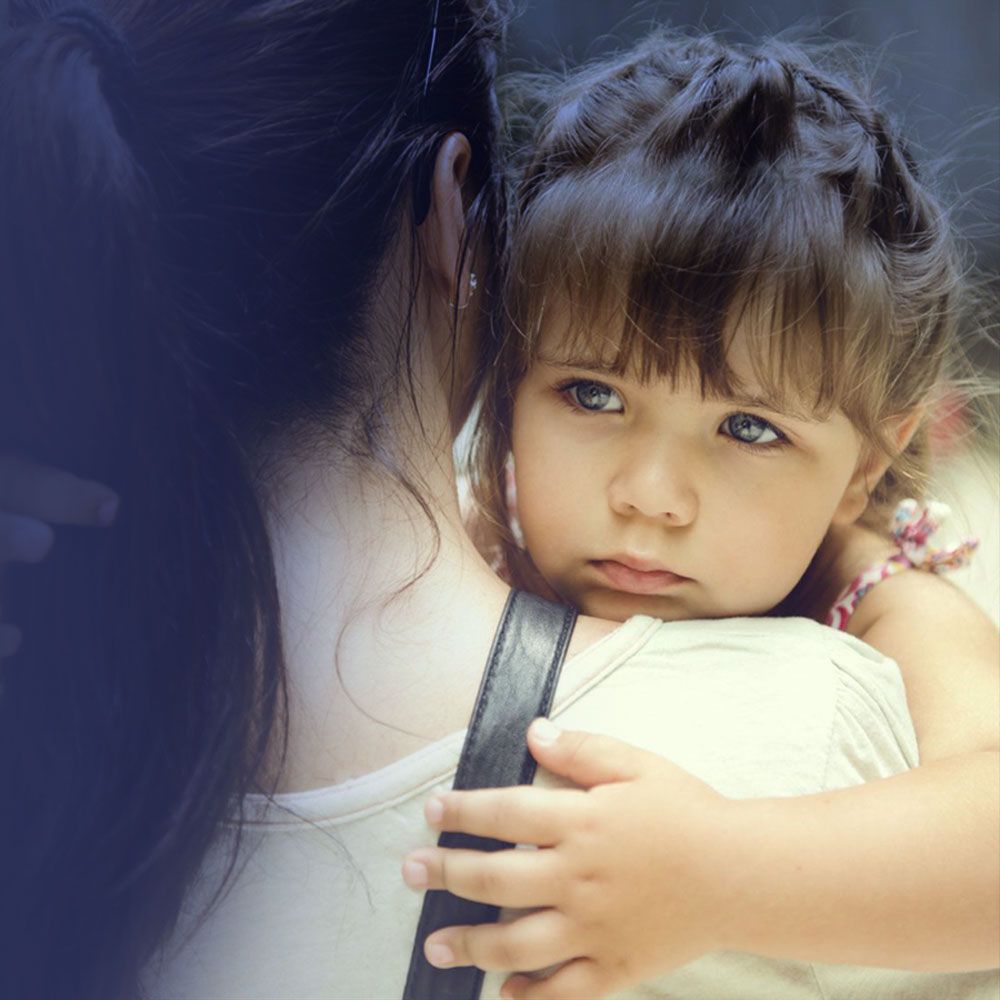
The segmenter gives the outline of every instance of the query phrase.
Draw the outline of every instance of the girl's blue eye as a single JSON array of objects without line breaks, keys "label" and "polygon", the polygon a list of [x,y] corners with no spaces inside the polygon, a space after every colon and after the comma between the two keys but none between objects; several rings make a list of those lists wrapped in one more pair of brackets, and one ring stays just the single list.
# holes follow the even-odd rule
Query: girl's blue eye
[{"label": "girl's blue eye", "polygon": [[786,440],[784,436],[766,420],[748,413],[737,413],[731,415],[724,420],[721,428],[726,435],[744,444],[765,445],[772,444]]},{"label": "girl's blue eye", "polygon": [[574,403],[582,409],[592,412],[621,412],[623,408],[622,401],[616,392],[608,386],[602,383],[591,381],[576,381],[565,387],[564,391],[568,393]]}]

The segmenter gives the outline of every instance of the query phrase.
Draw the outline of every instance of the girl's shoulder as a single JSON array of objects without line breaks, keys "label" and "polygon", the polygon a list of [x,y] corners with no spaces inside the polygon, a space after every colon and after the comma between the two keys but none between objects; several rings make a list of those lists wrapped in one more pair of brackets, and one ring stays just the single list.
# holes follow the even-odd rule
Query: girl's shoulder
[{"label": "girl's shoulder", "polygon": [[[903,595],[914,603],[913,612],[923,605],[935,606],[938,600],[950,604],[949,591],[936,579],[937,575],[967,565],[978,544],[977,539],[967,538],[948,546],[938,537],[939,529],[950,513],[947,506],[933,501],[922,502],[907,498],[896,507],[887,535],[856,525],[832,528],[823,545],[824,571],[829,591],[837,595],[829,604],[824,617],[825,623],[864,637],[872,624],[889,609],[900,609],[899,600]],[[895,576],[904,576],[910,582],[885,589],[884,583]]]},{"label": "girl's shoulder", "polygon": [[939,634],[955,638],[981,632],[985,634],[996,632],[996,628],[987,616],[963,590],[950,580],[941,576],[909,567],[904,571],[890,574],[863,596],[846,625],[844,630],[866,641],[875,626],[889,622],[901,630],[920,635]]},{"label": "girl's shoulder", "polygon": [[934,537],[947,512],[942,505],[904,501],[894,514],[892,536],[881,536],[867,529],[853,526],[837,533],[833,539],[835,574],[839,587],[844,588],[830,610],[826,623],[842,629],[897,661],[918,717],[922,709],[920,693],[931,677],[935,688],[944,684],[981,695],[991,694],[1000,662],[1000,635],[995,624],[960,588],[940,574],[966,564],[977,543],[970,538],[949,547]]},{"label": "girl's shoulder", "polygon": [[848,630],[897,662],[902,675],[923,761],[976,751],[1000,749],[1000,721],[995,710],[1000,696],[1000,634],[992,621],[956,584],[927,572],[906,571],[883,581],[866,596],[848,623]]}]

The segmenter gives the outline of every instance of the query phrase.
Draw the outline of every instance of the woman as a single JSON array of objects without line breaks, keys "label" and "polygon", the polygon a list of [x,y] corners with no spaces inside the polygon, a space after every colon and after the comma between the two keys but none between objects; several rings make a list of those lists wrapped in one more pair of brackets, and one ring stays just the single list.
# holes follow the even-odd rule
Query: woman
[{"label": "woman", "polygon": [[[463,129],[454,169],[469,176],[470,204],[450,209],[489,242],[497,242],[501,208],[495,171],[492,79],[487,50],[499,26],[495,12],[442,3],[432,59],[432,4],[403,2],[371,8],[358,3],[133,3],[99,8],[18,4],[0,61],[5,99],[3,177],[3,402],[4,452],[27,454],[115,485],[123,510],[112,535],[65,531],[45,565],[14,581],[4,614],[30,637],[5,665],[2,729],[7,803],[31,821],[5,827],[4,995],[132,997],[142,963],[174,922],[184,892],[231,801],[253,786],[271,789],[281,760],[282,660],[275,567],[268,532],[282,532],[291,483],[282,469],[296,442],[309,441],[311,461],[295,471],[306,479],[337,455],[377,469],[405,496],[431,494],[415,477],[429,466],[387,432],[427,365],[426,318],[384,308],[371,289],[390,248],[404,286],[426,254],[393,239],[405,210],[427,214],[429,179],[414,182],[449,132]],[[424,284],[435,281],[441,349],[448,352],[450,291],[424,265]],[[477,358],[462,356],[455,383],[470,384]],[[342,562],[332,582],[361,597]],[[291,781],[306,758],[291,735]],[[480,267],[481,301],[489,294],[492,268]],[[430,520],[418,507],[413,524],[430,531]],[[339,512],[359,512],[345,493]],[[287,711],[299,712],[293,685]]]},{"label": "woman", "polygon": [[[13,332],[0,367],[4,451],[31,455],[114,484],[122,503],[115,531],[62,537],[46,566],[16,583],[9,612],[28,637],[6,666],[0,723],[4,800],[18,821],[4,825],[4,995],[31,997],[383,997],[400,993],[420,901],[398,879],[400,858],[428,837],[419,809],[426,790],[449,785],[494,630],[508,593],[463,532],[450,451],[489,356],[504,225],[492,76],[502,18],[488,0],[282,0],[267,2],[137,0],[43,16],[43,5],[21,4],[0,60],[4,95],[3,157],[0,323]],[[639,617],[621,625],[580,619],[556,700],[563,721],[625,736],[673,757],[734,795],[792,794],[899,772],[914,763],[913,735],[894,665],[803,622],[669,626]],[[764,995],[807,995],[799,966],[724,957],[693,973],[698,989],[735,973],[758,977]],[[707,735],[690,718],[716,718],[727,670],[759,673],[748,709]],[[780,744],[759,738],[772,730],[775,709],[788,716]]]}]

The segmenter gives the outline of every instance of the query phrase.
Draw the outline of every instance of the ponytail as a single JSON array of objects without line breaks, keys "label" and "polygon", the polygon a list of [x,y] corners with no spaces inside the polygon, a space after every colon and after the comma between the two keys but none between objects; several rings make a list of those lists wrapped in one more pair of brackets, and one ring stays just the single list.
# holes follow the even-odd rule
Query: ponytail
[{"label": "ponytail", "polygon": [[178,311],[162,261],[162,183],[155,160],[157,137],[144,134],[126,39],[94,9],[74,8],[10,31],[0,46],[0,452],[21,453],[111,484],[123,499],[119,520],[111,534],[61,528],[50,560],[9,581],[4,608],[25,630],[20,652],[4,664],[0,705],[0,866],[0,996],[129,1000],[139,994],[140,969],[176,920],[184,891],[218,827],[258,771],[279,701],[281,661],[273,571],[267,537],[239,440],[194,360],[191,326]]}]

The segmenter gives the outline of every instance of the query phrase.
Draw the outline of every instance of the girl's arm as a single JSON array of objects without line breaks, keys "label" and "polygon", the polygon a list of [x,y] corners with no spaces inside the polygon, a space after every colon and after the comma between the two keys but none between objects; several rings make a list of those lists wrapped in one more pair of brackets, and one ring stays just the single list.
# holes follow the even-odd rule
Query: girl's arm
[{"label": "girl's arm", "polygon": [[800,960],[939,971],[967,970],[1000,966],[1000,835],[1000,754],[983,752],[935,761],[904,774],[841,791],[800,797],[739,801],[726,799],[666,760],[607,737],[569,731],[544,744],[538,723],[528,732],[531,749],[542,765],[589,790],[520,788],[449,793],[428,803],[428,819],[434,827],[496,837],[543,848],[487,854],[426,848],[409,855],[403,874],[414,888],[446,888],[457,895],[511,907],[544,907],[508,924],[446,929],[428,937],[426,952],[432,964],[529,971],[568,962],[544,981],[515,976],[505,987],[505,996],[528,1000],[601,996],[640,982],[716,949],[731,949]]},{"label": "girl's arm", "polygon": [[[816,892],[845,911],[832,921],[824,938],[822,909],[802,908],[801,948],[788,956],[822,961],[899,967],[922,971],[953,971],[1000,966],[1000,635],[992,622],[958,588],[927,572],[904,572],[880,583],[861,601],[847,629],[899,663],[920,750],[921,767],[901,775],[825,795],[742,803],[750,837],[765,836],[768,842],[740,841],[749,853],[773,864],[802,855],[803,868],[791,867],[786,892]],[[794,928],[769,927],[758,922],[759,941],[748,949],[781,955],[769,941],[795,941]],[[825,845],[830,857],[824,867],[813,845]],[[797,906],[793,896],[783,904],[792,920]],[[856,930],[838,924],[857,920]],[[748,871],[747,890],[755,875]],[[854,938],[869,933],[869,942]]]},{"label": "girl's arm", "polygon": [[883,581],[865,596],[848,622],[847,630],[897,662],[903,678],[922,763],[977,750],[1000,750],[1000,643],[995,625],[959,589],[940,577],[924,572],[904,572]]}]

